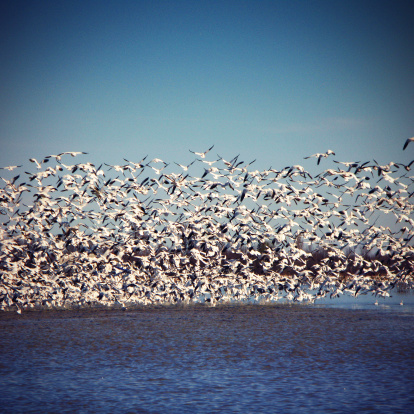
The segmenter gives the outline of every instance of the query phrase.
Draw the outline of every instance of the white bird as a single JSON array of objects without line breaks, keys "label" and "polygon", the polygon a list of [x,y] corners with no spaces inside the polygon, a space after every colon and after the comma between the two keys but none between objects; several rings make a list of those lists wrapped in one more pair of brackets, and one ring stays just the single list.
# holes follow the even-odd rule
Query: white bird
[{"label": "white bird", "polygon": [[4,169],[7,170],[12,171],[17,168],[22,167],[22,165],[18,165],[20,166],[14,166],[0,167],[0,169]]},{"label": "white bird", "polygon": [[[279,290],[285,297],[298,301],[312,301],[314,297],[350,293],[356,296],[370,292],[387,297],[391,279],[412,278],[407,266],[413,252],[414,225],[412,203],[414,177],[402,175],[402,164],[390,163],[386,166],[336,162],[349,168],[348,173],[339,168],[323,171],[313,179],[299,164],[284,169],[247,172],[247,164],[235,157],[230,162],[221,158],[211,162],[196,159],[188,165],[175,164],[186,171],[196,160],[209,164],[201,178],[161,172],[168,164],[156,158],[145,165],[128,161],[128,165],[96,169],[91,163],[66,166],[59,161],[64,154],[76,156],[79,152],[46,156],[41,162],[30,159],[39,168],[55,157],[59,167],[28,173],[30,182],[36,179],[38,186],[19,182],[19,174],[11,180],[1,177],[0,196],[0,265],[5,283],[0,285],[0,309],[10,309],[16,304],[24,311],[38,301],[51,308],[71,303],[85,306],[88,302],[109,305],[119,305],[198,301],[207,293],[213,303],[228,300],[277,299]],[[373,223],[366,211],[395,215],[396,223],[410,223],[399,231]],[[150,167],[161,177],[140,179],[131,173],[137,169],[151,173]],[[379,181],[370,185],[366,181],[373,177],[370,167],[378,169]],[[132,174],[123,180],[111,176],[116,171],[128,171]],[[313,155],[319,160],[334,152]],[[325,190],[333,187],[342,190],[337,194]],[[205,290],[198,289],[200,280],[205,280]],[[191,152],[203,158],[212,148],[203,153]],[[350,180],[356,181],[351,188],[344,185]],[[19,166],[0,168],[11,171]],[[304,293],[309,286],[313,294]],[[215,181],[206,179],[210,173]],[[57,184],[50,183],[55,177]]]},{"label": "white bird", "polygon": [[35,163],[38,169],[39,169],[43,168],[41,167],[41,163],[40,163],[34,158],[30,158],[29,161]]},{"label": "white bird", "polygon": [[306,157],[304,157],[304,159],[308,159],[313,157],[318,158],[317,165],[319,165],[322,158],[325,158],[329,156],[330,155],[337,155],[331,150],[329,150],[325,153],[317,153],[313,155]]},{"label": "white bird", "polygon": [[154,158],[154,159],[150,161],[147,165],[148,165],[153,162],[156,163],[161,163],[166,164],[164,161],[158,158]]},{"label": "white bird", "polygon": [[186,166],[175,162],[175,164],[182,168],[185,171],[187,171],[189,167],[193,164],[194,164],[195,160],[194,159],[191,163]]},{"label": "white bird", "polygon": [[201,158],[205,158],[206,154],[214,147],[214,145],[209,148],[209,149],[202,153],[195,152],[190,150],[189,151],[196,155],[200,156]]},{"label": "white bird", "polygon": [[73,157],[77,156],[78,155],[85,154],[85,155],[89,153],[83,152],[64,152],[59,155],[66,155],[64,154],[71,155]]},{"label": "white bird", "polygon": [[139,163],[135,163],[124,158],[125,161],[135,166],[135,168],[143,168],[146,166],[142,164],[144,160],[148,157],[148,155],[144,157]]}]

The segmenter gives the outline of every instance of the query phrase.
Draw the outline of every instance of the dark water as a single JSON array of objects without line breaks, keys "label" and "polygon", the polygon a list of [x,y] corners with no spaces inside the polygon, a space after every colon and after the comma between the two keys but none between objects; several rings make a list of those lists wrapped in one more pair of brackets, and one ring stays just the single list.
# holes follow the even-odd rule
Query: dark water
[{"label": "dark water", "polygon": [[175,307],[127,311],[57,311],[0,314],[0,411],[7,413],[31,412],[192,413],[230,413],[234,412],[255,413],[412,413],[414,409],[414,312],[408,308],[372,306],[361,309],[299,305],[280,305],[264,306],[244,305],[210,308],[200,305],[183,308]]}]

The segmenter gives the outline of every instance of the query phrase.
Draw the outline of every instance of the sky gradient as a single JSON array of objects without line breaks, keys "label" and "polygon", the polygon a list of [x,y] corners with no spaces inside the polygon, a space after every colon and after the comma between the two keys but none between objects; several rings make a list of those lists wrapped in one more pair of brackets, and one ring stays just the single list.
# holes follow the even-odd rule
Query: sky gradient
[{"label": "sky gradient", "polygon": [[[217,152],[227,160],[240,153],[245,162],[256,158],[256,169],[279,168],[298,163],[311,170],[316,168],[316,159],[303,160],[305,156],[331,149],[336,152],[335,160],[347,161],[410,162],[414,157],[414,143],[402,152],[404,141],[414,135],[414,53],[414,11],[408,1],[131,1],[55,1],[2,1],[0,8],[0,66],[1,82],[0,105],[0,166],[23,164],[31,157],[39,158],[65,151],[85,151],[90,154],[79,160],[121,165],[123,158],[139,161],[145,155],[185,164],[195,158],[188,150],[203,151],[215,144],[208,159],[216,159]],[[320,170],[328,166],[328,160],[321,160]]]}]

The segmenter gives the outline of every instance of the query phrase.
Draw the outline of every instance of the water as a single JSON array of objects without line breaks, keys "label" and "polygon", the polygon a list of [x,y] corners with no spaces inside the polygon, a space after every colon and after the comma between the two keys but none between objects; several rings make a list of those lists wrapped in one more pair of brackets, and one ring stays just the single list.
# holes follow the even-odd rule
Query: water
[{"label": "water", "polygon": [[126,311],[110,310],[54,311],[0,314],[0,411],[6,413],[32,412],[191,413],[275,412],[294,413],[412,413],[414,401],[414,309],[412,305],[373,305],[372,296],[369,304],[354,308],[333,301],[316,305],[241,305],[210,307],[199,305],[184,307],[151,308]]}]

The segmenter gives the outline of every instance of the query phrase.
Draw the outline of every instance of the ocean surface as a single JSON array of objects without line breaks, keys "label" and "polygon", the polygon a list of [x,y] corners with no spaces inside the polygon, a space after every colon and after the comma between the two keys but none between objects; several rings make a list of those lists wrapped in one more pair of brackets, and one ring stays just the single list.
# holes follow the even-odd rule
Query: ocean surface
[{"label": "ocean surface", "polygon": [[70,311],[4,312],[0,314],[0,413],[60,413],[64,412],[95,413],[372,413],[414,413],[414,295],[409,293],[378,300],[378,305],[374,304],[376,298],[324,300],[316,304],[226,305],[211,307],[204,305],[153,307],[130,310],[74,310]]}]

